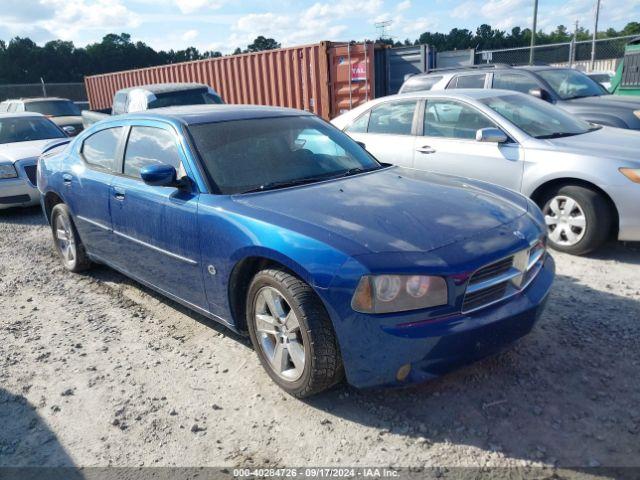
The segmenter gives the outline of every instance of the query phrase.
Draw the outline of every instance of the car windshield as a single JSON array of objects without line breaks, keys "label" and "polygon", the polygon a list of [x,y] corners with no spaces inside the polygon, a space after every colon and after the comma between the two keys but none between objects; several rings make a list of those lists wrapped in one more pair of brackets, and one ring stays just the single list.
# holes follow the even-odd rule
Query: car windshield
[{"label": "car windshield", "polygon": [[0,144],[60,138],[67,137],[55,124],[43,117],[33,117],[22,117],[6,118],[0,119]]},{"label": "car windshield", "polygon": [[81,115],[80,109],[71,101],[61,100],[47,100],[49,101],[25,102],[25,111],[39,113],[44,115],[53,117],[66,116],[77,116]]},{"label": "car windshield", "polygon": [[541,70],[537,72],[552,88],[562,100],[566,100],[585,97],[606,95],[607,93],[599,84],[584,74],[578,71],[570,69],[550,69],[548,70]]},{"label": "car windshield", "polygon": [[193,89],[189,90],[157,94],[156,95],[156,99],[150,102],[148,108],[150,109],[173,106],[193,105],[212,104],[219,104],[223,103],[222,99],[217,95],[210,92],[206,89]]},{"label": "car windshield", "polygon": [[513,94],[481,99],[480,101],[518,127],[530,136],[541,139],[546,138],[555,138],[583,134],[595,129],[599,128],[576,118],[556,107],[544,101],[522,94]]},{"label": "car windshield", "polygon": [[207,172],[222,194],[232,194],[266,190],[313,182],[377,169],[383,167],[351,138],[314,116],[289,116],[283,117],[243,120],[192,125],[189,129]]}]

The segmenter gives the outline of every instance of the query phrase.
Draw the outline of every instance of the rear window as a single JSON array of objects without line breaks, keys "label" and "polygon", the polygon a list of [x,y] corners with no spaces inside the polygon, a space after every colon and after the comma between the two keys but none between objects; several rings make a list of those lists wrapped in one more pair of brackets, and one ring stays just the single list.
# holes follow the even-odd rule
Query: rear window
[{"label": "rear window", "polygon": [[434,85],[444,78],[441,76],[419,76],[408,79],[401,89],[401,93],[405,93],[419,91],[426,91],[431,90]]},{"label": "rear window", "polygon": [[207,89],[195,89],[191,90],[156,94],[156,99],[150,102],[148,106],[149,109],[173,106],[193,105],[212,104],[222,104],[223,102],[220,96],[212,93]]},{"label": "rear window", "polygon": [[47,116],[57,117],[60,116],[78,116],[82,114],[79,109],[72,101],[57,100],[59,101],[49,101],[25,102],[25,111],[40,113]]}]

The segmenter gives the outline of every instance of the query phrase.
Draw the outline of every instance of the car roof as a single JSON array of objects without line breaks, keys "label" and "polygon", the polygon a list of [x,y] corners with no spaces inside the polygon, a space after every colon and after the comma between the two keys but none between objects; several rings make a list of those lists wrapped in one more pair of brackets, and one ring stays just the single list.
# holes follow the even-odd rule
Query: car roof
[{"label": "car roof", "polygon": [[154,94],[160,94],[186,90],[208,88],[208,85],[192,82],[194,83],[181,83],[177,82],[175,83],[162,83],[141,85],[120,89],[118,92],[128,93],[134,90],[138,90],[142,89]]},{"label": "car roof", "polygon": [[421,98],[434,97],[444,97],[466,99],[476,99],[493,98],[506,95],[525,95],[525,94],[511,90],[493,89],[483,89],[458,89],[436,90],[427,90],[403,93],[395,95],[380,98],[375,100],[387,100],[391,98],[395,98],[399,99],[411,97]]},{"label": "car roof", "polygon": [[240,120],[281,117],[288,116],[300,116],[313,115],[305,111],[287,108],[251,105],[215,104],[211,105],[199,105],[167,107],[149,110],[142,112],[128,114],[119,116],[120,118],[167,119],[172,119],[188,125]]},{"label": "car roof", "polygon": [[29,117],[44,117],[42,114],[34,112],[9,112],[5,113],[0,113],[0,119],[8,118]]},{"label": "car roof", "polygon": [[69,99],[58,97],[24,97],[22,98],[7,99],[2,102],[16,101],[20,101],[26,103],[31,103],[43,101],[70,101]]}]

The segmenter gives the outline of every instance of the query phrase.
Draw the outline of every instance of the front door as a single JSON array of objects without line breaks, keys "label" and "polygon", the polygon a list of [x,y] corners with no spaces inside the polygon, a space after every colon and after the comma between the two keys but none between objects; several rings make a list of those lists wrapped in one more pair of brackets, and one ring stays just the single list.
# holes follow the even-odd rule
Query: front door
[{"label": "front door", "polygon": [[481,142],[475,140],[477,130],[484,128],[498,128],[492,120],[468,104],[448,99],[428,99],[425,106],[422,135],[415,138],[414,168],[476,179],[503,186],[520,192],[523,169],[524,151],[516,142],[501,143]]},{"label": "front door", "polygon": [[111,188],[110,204],[114,237],[119,247],[118,266],[133,276],[198,307],[206,307],[200,258],[197,217],[198,193],[190,189],[146,185],[140,177],[140,169],[148,164],[161,163],[175,167],[179,178],[185,175],[180,145],[172,128],[163,124],[156,126],[133,125],[129,133],[119,174],[115,176]]}]

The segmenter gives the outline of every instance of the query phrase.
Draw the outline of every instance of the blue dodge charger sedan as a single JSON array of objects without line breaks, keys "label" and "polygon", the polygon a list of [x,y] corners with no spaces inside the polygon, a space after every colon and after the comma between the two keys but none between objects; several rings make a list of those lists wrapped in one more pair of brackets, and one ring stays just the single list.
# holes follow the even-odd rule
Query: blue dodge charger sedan
[{"label": "blue dodge charger sedan", "polygon": [[248,334],[265,370],[280,387],[298,398],[318,393],[343,379],[357,387],[417,383],[497,351],[529,332],[542,310],[554,276],[554,261],[546,252],[546,227],[540,211],[530,200],[510,190],[480,182],[380,164],[355,141],[314,115],[295,110],[252,106],[218,105],[169,108],[122,116],[99,123],[78,135],[68,146],[52,148],[39,159],[38,182],[43,210],[52,228],[54,244],[64,266],[75,273],[97,263],[106,264],[145,285],[233,329]]}]

